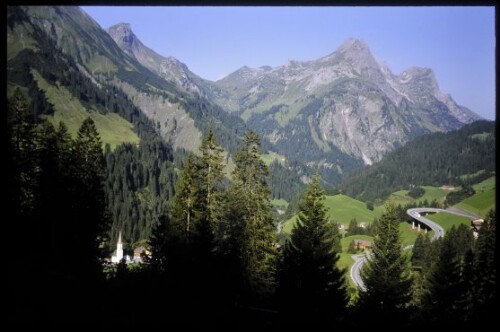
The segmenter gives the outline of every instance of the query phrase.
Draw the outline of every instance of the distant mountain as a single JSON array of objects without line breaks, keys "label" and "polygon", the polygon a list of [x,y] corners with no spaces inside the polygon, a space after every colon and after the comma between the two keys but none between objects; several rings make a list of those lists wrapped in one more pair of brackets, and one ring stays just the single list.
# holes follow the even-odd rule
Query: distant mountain
[{"label": "distant mountain", "polygon": [[450,185],[459,185],[464,182],[477,183],[494,174],[496,167],[495,159],[496,151],[496,145],[495,122],[482,120],[466,125],[459,129],[445,133],[434,133],[420,136],[402,147],[386,155],[381,161],[353,172],[347,177],[341,187],[342,192],[352,197],[367,201],[384,200],[392,192],[403,189],[407,190],[411,186],[431,185],[435,186]]},{"label": "distant mountain", "polygon": [[[214,126],[222,146],[231,154],[235,152],[243,132],[249,127],[255,130],[263,136],[264,149],[279,155],[283,166],[306,182],[311,174],[319,170],[326,186],[337,186],[346,172],[380,160],[385,154],[423,134],[456,129],[480,117],[469,110],[456,104],[451,97],[440,92],[432,69],[411,68],[397,76],[376,61],[364,41],[349,39],[333,53],[317,60],[308,62],[290,61],[283,66],[273,68],[268,66],[255,69],[244,67],[216,82],[205,80],[190,71],[188,67],[177,59],[160,55],[143,44],[132,31],[129,24],[118,24],[105,31],[81,9],[76,7],[9,7],[7,26],[9,86],[26,85],[27,76],[41,77],[46,81],[36,80],[30,91],[34,91],[48,82],[50,90],[58,89],[57,83],[43,65],[54,62],[49,57],[54,50],[61,52],[74,62],[76,70],[94,86],[105,91],[116,89],[127,96],[137,110],[149,118],[165,140],[171,143],[173,147],[196,151],[202,134],[210,126]],[[93,107],[96,101],[92,96],[81,100],[75,91],[72,98],[60,91],[57,104],[62,113],[63,105],[72,105],[77,100],[84,106],[79,109],[107,112],[107,98],[102,107]],[[62,65],[54,64],[55,70]]]},{"label": "distant mountain", "polygon": [[327,156],[336,150],[355,159],[360,159],[367,165],[381,159],[386,153],[420,135],[432,132],[453,130],[480,118],[468,109],[456,104],[451,97],[441,92],[431,69],[413,67],[396,76],[373,57],[367,45],[361,40],[349,39],[333,53],[317,60],[308,62],[290,61],[283,66],[252,68],[244,67],[216,82],[217,86],[227,91],[231,96],[227,104],[238,104],[232,111],[239,113],[248,125],[261,133],[277,146],[278,153],[284,149],[283,145],[296,144],[305,140],[312,143],[310,147],[323,152],[306,161],[322,167],[332,167],[336,162]]},{"label": "distant mountain", "polygon": [[119,23],[107,29],[107,32],[121,49],[151,71],[163,78],[174,83],[187,91],[197,93],[201,96],[214,101],[219,101],[220,104],[225,105],[223,101],[229,100],[230,96],[227,92],[217,87],[213,82],[203,79],[189,70],[188,66],[171,56],[165,57],[157,53],[143,44],[131,29],[131,25],[127,23]]},{"label": "distant mountain", "polygon": [[[41,54],[49,54],[56,51],[64,54],[74,62],[79,73],[92,81],[96,87],[112,87],[126,94],[135,107],[152,120],[164,139],[172,144],[174,148],[182,148],[196,152],[202,135],[211,124],[220,138],[221,144],[227,151],[235,152],[240,137],[235,133],[245,131],[245,125],[241,119],[226,112],[193,89],[174,80],[167,80],[150,69],[151,63],[143,60],[147,57],[156,55],[150,50],[141,53],[137,51],[145,47],[131,33],[118,41],[124,50],[89,16],[78,7],[22,6],[24,7],[9,7],[7,39],[8,43],[8,59],[12,65],[10,72],[17,71],[25,65],[31,67],[42,66],[43,61],[33,61]],[[177,64],[172,67],[165,67],[164,73],[171,73],[169,77],[175,77]],[[36,71],[45,79],[51,74],[40,69]],[[71,104],[69,100],[59,99],[58,105]],[[52,87],[57,87],[57,83],[48,81]],[[20,75],[10,75],[9,81]],[[92,101],[86,109],[92,109]],[[125,24],[120,30],[127,31]],[[65,99],[71,95],[63,94]],[[43,45],[40,40],[48,41]],[[84,105],[89,103],[84,99]]]},{"label": "distant mountain", "polygon": [[[117,176],[111,186],[116,192],[117,203],[125,194],[119,190],[129,186],[127,203],[116,212],[114,223],[115,230],[121,227],[119,213],[130,216],[134,207],[147,203],[140,211],[150,210],[149,202],[155,202],[152,209],[159,213],[168,207],[167,201],[172,195],[175,173],[172,163],[175,147],[197,152],[202,134],[212,125],[225,152],[229,166],[244,134],[249,126],[262,134],[265,159],[270,165],[273,198],[283,198],[290,202],[316,171],[320,171],[324,186],[334,187],[340,183],[345,174],[380,159],[390,151],[425,133],[452,130],[478,117],[440,92],[431,70],[412,68],[397,77],[375,60],[364,43],[350,39],[334,53],[317,61],[303,62],[292,61],[281,67],[243,68],[217,82],[202,79],[175,58],[161,56],[141,43],[127,24],[119,24],[105,31],[79,7],[25,6],[8,6],[7,11],[7,97],[17,86],[27,93],[35,119],[48,118],[55,123],[64,120],[73,135],[87,115],[94,119],[104,141],[114,148],[124,142],[133,143],[115,150],[121,152],[123,172],[133,172],[133,177],[149,179],[154,185],[150,191],[148,180],[138,185],[129,181],[129,176]],[[142,159],[139,163],[128,157],[129,150]],[[155,158],[160,158],[165,168],[160,173]],[[133,226],[123,236],[132,237]],[[136,170],[146,167],[146,174]]]},{"label": "distant mountain", "polygon": [[315,61],[304,62],[290,61],[283,66],[273,68],[268,66],[253,69],[244,67],[216,82],[205,80],[190,71],[186,65],[172,57],[164,57],[144,45],[133,32],[129,24],[122,23],[111,27],[107,31],[120,48],[150,70],[187,91],[198,94],[229,112],[241,116],[248,126],[263,135],[270,143],[267,147],[288,159],[308,165],[312,170],[319,169],[327,185],[334,185],[339,183],[343,173],[358,167],[378,161],[387,153],[420,135],[433,132],[453,130],[480,118],[468,109],[456,104],[451,97],[440,92],[437,82],[431,69],[413,67],[396,76],[386,67],[378,63],[364,42],[350,38],[333,53]]}]

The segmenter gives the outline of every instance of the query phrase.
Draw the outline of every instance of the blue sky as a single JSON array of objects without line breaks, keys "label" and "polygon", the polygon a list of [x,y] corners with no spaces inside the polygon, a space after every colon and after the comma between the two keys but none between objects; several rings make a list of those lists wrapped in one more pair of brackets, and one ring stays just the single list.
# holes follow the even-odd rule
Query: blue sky
[{"label": "blue sky", "polygon": [[433,68],[442,92],[451,94],[455,101],[488,119],[495,119],[495,32],[494,7],[156,7],[147,6],[143,7],[81,7],[104,28],[123,22],[130,23],[134,32],[144,44],[164,56],[173,56],[183,62],[197,75],[210,80],[217,80],[245,65],[251,67],[283,65],[287,60],[309,61],[333,53],[346,39],[352,37],[364,40],[378,61],[387,64],[394,74],[398,74],[412,66]]}]

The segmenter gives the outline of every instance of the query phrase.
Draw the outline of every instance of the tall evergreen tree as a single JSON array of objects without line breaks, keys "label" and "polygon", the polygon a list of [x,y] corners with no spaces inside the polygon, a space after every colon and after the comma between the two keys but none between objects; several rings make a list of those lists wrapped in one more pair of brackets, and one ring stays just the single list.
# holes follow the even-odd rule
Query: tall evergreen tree
[{"label": "tall evergreen tree", "polygon": [[469,305],[468,293],[470,292],[471,280],[467,278],[467,265],[471,263],[466,261],[466,257],[472,252],[473,236],[469,228],[462,224],[458,228],[453,227],[448,231],[443,240],[439,254],[438,260],[429,277],[429,293],[425,300],[428,312],[427,319],[445,325],[452,324],[466,319]]},{"label": "tall evergreen tree", "polygon": [[414,282],[412,289],[412,300],[411,305],[415,310],[412,309],[412,318],[417,321],[425,319],[426,314],[422,309],[422,308],[429,293],[429,276],[435,266],[440,250],[441,239],[431,242],[430,237],[426,235],[419,234],[415,242],[412,252],[411,261],[412,265]]},{"label": "tall evergreen tree", "polygon": [[232,174],[234,182],[228,196],[228,203],[229,207],[225,217],[226,238],[229,242],[230,254],[234,258],[232,263],[241,266],[239,278],[243,281],[244,290],[258,299],[262,299],[274,292],[277,251],[277,245],[275,229],[271,213],[269,197],[270,191],[266,181],[268,174],[268,168],[259,156],[260,140],[257,134],[250,130],[246,135],[242,146],[234,157],[236,166]]},{"label": "tall evergreen tree", "polygon": [[155,225],[148,241],[148,245],[151,252],[150,256],[146,256],[145,260],[149,265],[150,269],[156,274],[161,275],[165,275],[169,269],[175,269],[175,256],[182,247],[181,245],[182,241],[182,235],[183,231],[175,224],[171,220],[168,215],[162,215]]},{"label": "tall evergreen tree", "polygon": [[73,169],[71,174],[74,178],[73,197],[73,214],[74,218],[71,222],[70,238],[72,242],[72,247],[77,249],[71,254],[79,256],[80,264],[90,271],[100,271],[100,259],[104,257],[103,244],[107,244],[109,221],[104,190],[105,170],[105,163],[101,141],[93,120],[89,116],[83,122],[77,134],[71,157]]},{"label": "tall evergreen tree", "polygon": [[180,177],[176,186],[175,195],[172,204],[171,214],[174,222],[180,224],[183,230],[184,238],[186,243],[190,242],[196,230],[200,217],[200,205],[201,201],[199,177],[198,170],[198,166],[196,162],[196,157],[192,154],[190,154],[181,172]]},{"label": "tall evergreen tree", "polygon": [[203,228],[205,233],[213,234],[218,232],[219,226],[222,213],[221,209],[222,205],[223,191],[223,186],[222,182],[224,177],[223,150],[218,144],[212,127],[210,127],[207,134],[203,138],[200,148],[201,156],[199,160],[199,173],[201,185],[200,189],[203,196],[202,206],[204,223]]},{"label": "tall evergreen tree", "polygon": [[494,311],[496,307],[496,263],[498,263],[495,256],[496,248],[496,214],[495,210],[491,210],[488,214],[479,232],[479,235],[475,245],[474,270],[474,285],[473,289],[474,303],[474,319],[477,321],[493,322],[496,318]]},{"label": "tall evergreen tree", "polygon": [[11,191],[10,196],[16,212],[20,214],[18,218],[24,218],[28,217],[32,214],[36,198],[36,168],[35,139],[35,134],[33,117],[30,113],[26,97],[20,89],[16,88],[8,101],[7,122],[9,144],[8,145],[11,156],[10,162],[12,163],[12,178],[8,178],[11,183]]},{"label": "tall evergreen tree", "polygon": [[49,256],[54,258],[50,264],[59,264],[65,261],[65,255],[69,248],[65,248],[62,244],[64,241],[64,231],[66,227],[68,215],[72,215],[72,211],[68,209],[73,203],[71,200],[71,194],[67,189],[72,186],[68,171],[71,167],[69,156],[71,152],[72,141],[65,125],[61,122],[57,131],[49,121],[43,121],[39,127],[37,138],[37,151],[39,159],[38,186],[39,197],[37,206],[38,230],[40,236],[47,240],[50,245],[44,246],[44,249],[50,251]]},{"label": "tall evergreen tree", "polygon": [[378,222],[371,255],[366,265],[362,271],[362,277],[365,284],[366,290],[361,292],[360,297],[360,303],[370,317],[381,323],[385,323],[390,320],[394,322],[403,319],[405,314],[405,308],[410,299],[410,295],[412,280],[409,274],[409,269],[407,259],[403,253],[399,231],[399,221],[397,218],[397,210],[393,202],[389,201],[385,206],[385,212],[380,218]]},{"label": "tall evergreen tree", "polygon": [[428,237],[423,235],[419,233],[413,247],[411,261],[414,266],[419,266],[425,261],[426,255],[426,250],[428,247]]},{"label": "tall evergreen tree", "polygon": [[283,254],[283,260],[280,272],[280,295],[284,309],[290,314],[293,322],[298,322],[302,318],[306,319],[301,323],[317,324],[331,322],[333,318],[341,316],[347,304],[347,296],[345,288],[344,271],[335,266],[339,258],[339,253],[336,243],[340,241],[331,230],[337,226],[329,223],[326,216],[326,209],[323,202],[324,198],[324,192],[320,186],[320,176],[316,175],[307,190],[299,207],[298,221],[292,231],[290,240],[286,242]]}]

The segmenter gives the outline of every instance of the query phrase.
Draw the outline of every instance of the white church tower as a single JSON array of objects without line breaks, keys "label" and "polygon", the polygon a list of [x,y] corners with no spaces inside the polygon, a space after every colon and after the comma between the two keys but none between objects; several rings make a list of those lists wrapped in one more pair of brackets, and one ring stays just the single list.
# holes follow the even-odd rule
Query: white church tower
[{"label": "white church tower", "polygon": [[123,258],[123,246],[122,242],[121,231],[119,233],[119,237],[118,239],[116,253],[111,258],[112,263],[119,263]]}]

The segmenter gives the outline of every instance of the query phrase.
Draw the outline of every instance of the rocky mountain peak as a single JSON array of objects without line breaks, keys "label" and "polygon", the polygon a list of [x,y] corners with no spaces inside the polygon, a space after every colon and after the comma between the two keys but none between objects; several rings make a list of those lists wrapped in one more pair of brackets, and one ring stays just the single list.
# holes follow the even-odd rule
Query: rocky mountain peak
[{"label": "rocky mountain peak", "polygon": [[122,42],[127,44],[131,46],[136,38],[131,28],[131,27],[130,23],[120,23],[109,27],[107,31],[110,36],[116,41],[120,40]]},{"label": "rocky mountain peak", "polygon": [[440,92],[433,70],[427,68],[411,67],[399,75],[394,75],[386,64],[379,63],[363,40],[350,38],[329,55],[317,60],[302,62],[289,60],[283,65],[268,71],[243,67],[216,83],[220,88],[225,89],[238,106],[243,118],[248,120],[249,126],[259,131],[275,145],[277,150],[288,148],[287,142],[303,138],[304,133],[311,133],[308,138],[312,148],[317,149],[314,156],[310,151],[310,156],[308,162],[318,162],[327,156],[332,158],[327,163],[336,164],[337,152],[362,160],[367,165],[381,159],[384,154],[405,143],[412,138],[427,132],[452,130],[476,119],[477,115],[455,103],[451,97]]},{"label": "rocky mountain peak", "polygon": [[174,82],[179,86],[189,91],[193,91],[205,95],[210,89],[206,85],[203,79],[192,73],[186,65],[174,57],[170,56],[166,57],[157,53],[143,44],[137,36],[133,32],[129,23],[120,23],[108,28],[107,32],[121,49],[136,60],[142,65],[166,80]]},{"label": "rocky mountain peak", "polygon": [[421,67],[411,67],[406,70],[402,72],[400,76],[408,79],[409,78],[426,78],[430,79],[435,80],[435,76],[433,70],[429,68]]},{"label": "rocky mountain peak", "polygon": [[416,67],[412,67],[402,72],[398,77],[401,84],[407,85],[411,85],[414,89],[417,88],[421,90],[427,91],[429,93],[433,93],[439,91],[438,83],[434,73],[432,69],[428,68]]},{"label": "rocky mountain peak", "polygon": [[171,56],[170,56],[166,58],[164,64],[170,67],[171,68],[180,68],[185,71],[189,70],[188,69],[188,67],[183,63],[176,58]]},{"label": "rocky mountain peak", "polygon": [[[440,92],[434,73],[430,68],[411,67],[398,75],[393,75],[390,69],[377,61],[364,41],[353,38],[348,39],[333,53],[320,59],[304,62],[289,60],[284,65],[273,68],[268,66],[253,68],[244,66],[211,85],[195,75],[180,61],[172,57],[164,57],[143,45],[132,31],[129,24],[118,24],[107,30],[119,46],[145,66],[162,77],[189,91],[193,91],[210,98],[224,108],[242,112],[242,117],[248,120],[250,125],[272,141],[278,151],[287,148],[287,141],[296,139],[297,133],[311,133],[308,141],[316,152],[310,154],[308,162],[319,162],[328,156],[328,164],[335,165],[341,153],[346,158],[362,160],[365,164],[372,164],[397,145],[402,145],[415,135],[437,130],[448,131],[473,120],[475,115],[459,106],[449,97]],[[426,123],[433,124],[427,128]]]},{"label": "rocky mountain peak", "polygon": [[343,59],[349,62],[358,70],[369,67],[378,69],[380,66],[370,51],[370,50],[365,42],[361,40],[353,38],[350,38],[339,47],[336,52],[343,57]]},{"label": "rocky mountain peak", "polygon": [[142,43],[140,41],[133,32],[130,23],[119,23],[108,28],[107,32],[121,49],[130,55],[136,57],[136,52],[143,47]]},{"label": "rocky mountain peak", "polygon": [[366,43],[362,40],[354,38],[348,38],[338,49],[338,51],[343,53],[352,52],[364,52],[368,51],[369,53],[369,49]]}]

